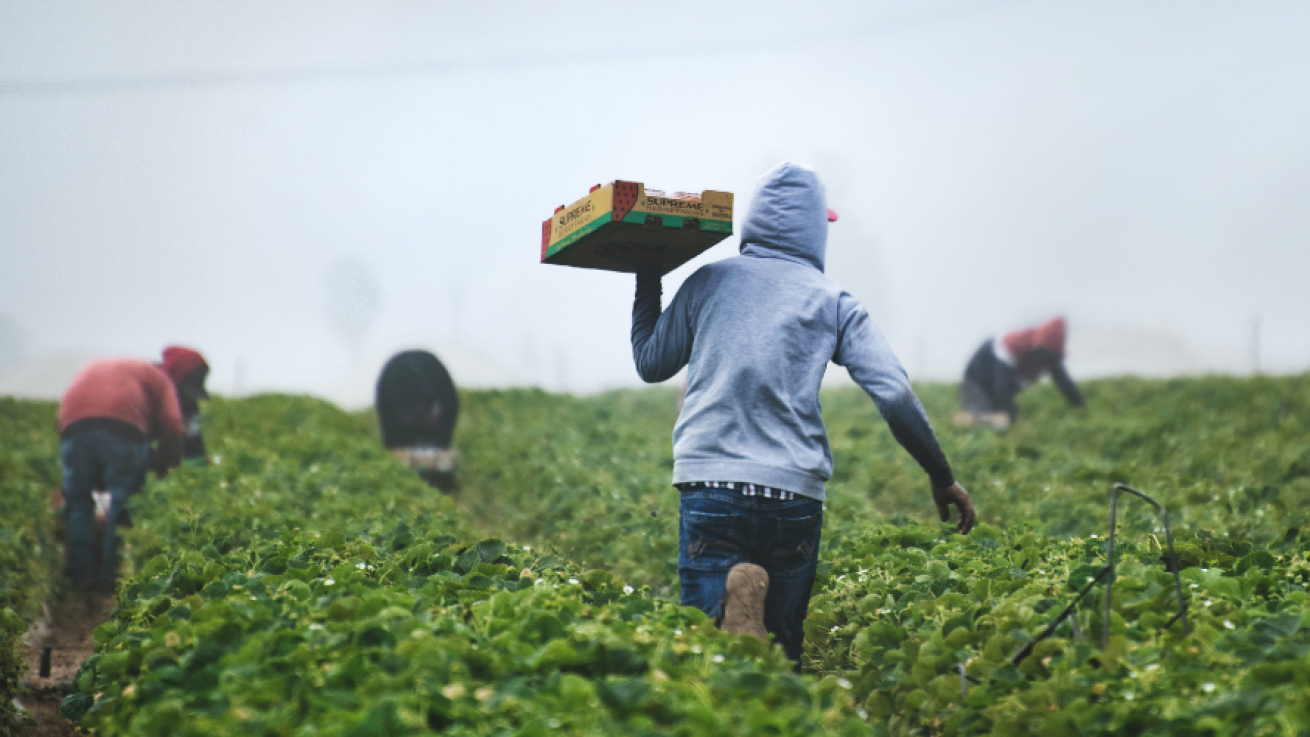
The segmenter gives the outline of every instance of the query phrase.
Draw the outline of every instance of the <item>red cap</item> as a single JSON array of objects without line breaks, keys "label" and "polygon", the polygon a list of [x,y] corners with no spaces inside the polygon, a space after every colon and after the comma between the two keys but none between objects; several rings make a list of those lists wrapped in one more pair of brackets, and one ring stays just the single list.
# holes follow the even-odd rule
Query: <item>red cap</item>
[{"label": "red cap", "polygon": [[202,367],[207,367],[207,363],[200,353],[192,349],[179,346],[168,346],[163,350],[161,367],[175,384],[179,382],[192,372]]},{"label": "red cap", "polygon": [[1066,341],[1067,329],[1065,320],[1061,315],[1036,328],[1036,342],[1039,347],[1045,348],[1060,355],[1064,354]]},{"label": "red cap", "polygon": [[836,211],[829,209],[827,211],[827,218],[828,222],[833,222],[837,221],[839,217]]},{"label": "red cap", "polygon": [[1008,333],[1001,338],[1006,348],[1017,360],[1022,361],[1022,357],[1036,348],[1044,348],[1064,357],[1067,328],[1063,316],[1058,316],[1035,328]]}]

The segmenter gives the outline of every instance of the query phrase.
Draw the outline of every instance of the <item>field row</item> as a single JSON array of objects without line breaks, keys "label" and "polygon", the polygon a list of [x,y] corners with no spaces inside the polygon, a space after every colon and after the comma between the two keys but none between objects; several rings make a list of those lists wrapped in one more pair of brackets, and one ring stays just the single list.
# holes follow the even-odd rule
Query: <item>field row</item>
[{"label": "field row", "polygon": [[[1025,397],[1024,420],[1007,435],[938,425],[944,446],[985,521],[967,538],[934,521],[923,475],[893,442],[869,400],[853,390],[825,394],[825,412],[838,469],[829,490],[821,568],[806,629],[805,677],[793,676],[779,651],[716,631],[699,613],[676,606],[677,493],[668,485],[674,396],[659,390],[576,399],[529,391],[467,393],[459,435],[464,492],[454,499],[435,494],[384,453],[370,419],[303,398],[267,397],[211,403],[206,419],[215,465],[176,471],[136,500],[123,604],[97,634],[98,654],[88,661],[64,710],[101,734],[412,734],[439,728],[453,734],[621,733],[1080,734],[1281,734],[1310,729],[1307,609],[1303,500],[1310,499],[1310,421],[1288,398],[1289,380],[1090,381],[1086,412],[1064,412],[1055,394],[1040,387]],[[49,534],[43,491],[58,477],[50,439],[30,421],[52,407],[9,403],[3,437],[19,438],[0,461],[22,467],[10,504],[27,504],[35,521],[18,536]],[[1103,586],[1089,584],[1105,568],[1108,490],[1118,480],[1144,488],[1171,508],[1190,633],[1184,634],[1158,516],[1144,504],[1122,504],[1109,647],[1101,649]],[[0,588],[19,620],[47,593],[55,562],[48,546]],[[950,387],[929,386],[920,393],[938,422],[954,408]],[[1028,648],[1086,586],[1090,591],[1045,639]]]},{"label": "field row", "polygon": [[95,632],[99,649],[77,676],[78,693],[65,700],[63,712],[102,735],[256,734],[391,735],[440,730],[448,734],[644,733],[757,734],[862,733],[864,728],[848,689],[799,678],[781,655],[757,642],[721,634],[699,614],[632,587],[603,570],[588,570],[557,555],[489,539],[477,542],[465,512],[391,459],[360,419],[310,399],[266,397],[214,403],[210,419],[215,465],[177,471],[149,490],[132,510],[137,521],[128,538],[135,573],[123,588],[119,610]]},{"label": "field row", "polygon": [[49,507],[49,490],[59,486],[58,440],[53,431],[55,407],[51,404],[26,402],[0,396],[0,724],[13,710],[9,694],[16,694],[22,670],[21,640],[30,623],[40,615],[42,604],[54,594],[61,561],[55,534],[55,519]]}]

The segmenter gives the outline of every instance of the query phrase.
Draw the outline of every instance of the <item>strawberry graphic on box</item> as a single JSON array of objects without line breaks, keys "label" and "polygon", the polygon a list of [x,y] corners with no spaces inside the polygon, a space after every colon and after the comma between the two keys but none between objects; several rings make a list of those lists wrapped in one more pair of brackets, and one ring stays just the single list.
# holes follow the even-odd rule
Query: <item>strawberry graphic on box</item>
[{"label": "strawberry graphic on box", "polygon": [[678,192],[669,197],[638,182],[618,180],[605,185],[595,185],[586,196],[571,204],[558,207],[550,218],[542,222],[541,263],[626,272],[634,271],[631,265],[611,255],[606,247],[632,244],[663,247],[663,274],[673,270],[732,234],[733,193],[711,190],[695,193]]}]

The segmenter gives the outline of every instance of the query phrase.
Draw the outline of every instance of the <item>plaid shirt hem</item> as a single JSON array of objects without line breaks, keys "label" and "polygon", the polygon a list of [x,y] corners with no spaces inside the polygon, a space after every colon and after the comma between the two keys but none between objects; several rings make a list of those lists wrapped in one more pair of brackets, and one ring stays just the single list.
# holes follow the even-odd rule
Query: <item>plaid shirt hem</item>
[{"label": "plaid shirt hem", "polygon": [[745,496],[790,501],[795,499],[795,493],[786,490],[754,484],[739,482],[704,481],[700,482],[687,482],[674,485],[681,491],[686,491],[709,488],[737,491]]}]

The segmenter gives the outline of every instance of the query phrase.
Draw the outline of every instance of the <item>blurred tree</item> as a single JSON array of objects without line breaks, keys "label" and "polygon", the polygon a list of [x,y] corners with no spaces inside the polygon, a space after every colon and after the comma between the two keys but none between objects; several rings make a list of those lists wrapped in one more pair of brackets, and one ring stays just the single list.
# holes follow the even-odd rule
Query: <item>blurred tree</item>
[{"label": "blurred tree", "polygon": [[26,331],[13,319],[7,315],[0,314],[0,367],[26,355],[29,347],[29,337]]},{"label": "blurred tree", "polygon": [[325,293],[325,317],[330,327],[345,344],[353,359],[359,360],[364,344],[381,308],[382,303],[380,286],[368,262],[359,257],[349,256],[337,259],[325,271],[323,282]]}]

